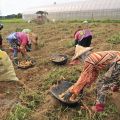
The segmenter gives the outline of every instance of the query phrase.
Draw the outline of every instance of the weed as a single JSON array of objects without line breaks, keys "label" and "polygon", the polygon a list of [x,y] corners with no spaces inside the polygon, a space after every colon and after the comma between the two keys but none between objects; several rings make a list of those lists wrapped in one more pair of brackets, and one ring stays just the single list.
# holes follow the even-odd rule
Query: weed
[{"label": "weed", "polygon": [[48,59],[41,58],[38,63],[39,66],[43,65],[46,66],[44,65],[49,65],[50,64],[50,60]]},{"label": "weed", "polygon": [[107,39],[107,43],[108,42],[112,44],[119,44],[120,42],[120,33],[116,34],[112,36],[110,37],[112,38]]},{"label": "weed", "polygon": [[64,80],[68,80],[73,82],[77,80],[81,71],[81,69],[76,67],[67,68],[65,67],[58,67],[56,68],[51,72],[48,73],[47,78],[46,76],[44,83],[43,81],[43,85],[44,89],[48,89],[51,85],[57,83],[57,81]]},{"label": "weed", "polygon": [[[108,19],[100,20],[93,20],[89,19],[87,20],[90,24],[91,22],[104,23],[120,23],[120,20],[112,20]],[[81,23],[85,20],[70,20],[68,21],[66,22],[68,23]],[[64,23],[65,22],[67,21],[60,21]]]},{"label": "weed", "polygon": [[8,120],[28,120],[29,115],[30,117],[31,110],[30,109],[25,107],[20,104],[16,104],[11,110],[9,115],[7,119]]},{"label": "weed", "polygon": [[[116,118],[115,120],[120,120],[119,119],[119,113],[118,113],[116,108],[114,104],[108,103],[106,107],[106,110],[104,112],[96,113],[91,113],[93,114],[90,119],[89,112],[86,110],[84,110],[80,109],[80,106],[76,107],[78,108],[73,108],[62,106],[59,107],[54,109],[55,110],[50,110],[46,112],[45,116],[47,116],[45,117],[50,119],[48,120],[59,120],[63,119],[68,120],[107,120],[109,119],[114,120],[114,119],[111,118]],[[88,102],[90,101],[86,101],[86,103]]]},{"label": "weed", "polygon": [[42,96],[36,93],[32,93],[22,92],[19,98],[23,101],[22,102],[26,104],[28,108],[33,109],[35,109],[41,102],[42,104],[43,98],[41,97]]},{"label": "weed", "polygon": [[66,48],[70,48],[74,46],[75,44],[73,40],[70,40],[65,42],[65,46]]}]

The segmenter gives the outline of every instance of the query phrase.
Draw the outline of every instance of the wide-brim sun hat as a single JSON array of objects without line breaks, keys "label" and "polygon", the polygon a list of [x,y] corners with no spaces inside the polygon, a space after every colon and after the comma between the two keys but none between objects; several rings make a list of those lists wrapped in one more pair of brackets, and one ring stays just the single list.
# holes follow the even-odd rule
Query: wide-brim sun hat
[{"label": "wide-brim sun hat", "polygon": [[72,58],[72,60],[74,60],[78,58],[82,55],[89,51],[90,51],[94,48],[92,47],[85,47],[78,45],[76,45],[75,52],[75,54]]}]

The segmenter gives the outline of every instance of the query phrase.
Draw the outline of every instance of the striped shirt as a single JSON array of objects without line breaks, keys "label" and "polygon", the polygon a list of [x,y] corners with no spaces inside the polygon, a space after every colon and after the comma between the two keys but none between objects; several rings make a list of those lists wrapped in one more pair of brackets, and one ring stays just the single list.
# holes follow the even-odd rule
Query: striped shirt
[{"label": "striped shirt", "polygon": [[106,51],[102,52],[98,52],[90,54],[86,59],[85,58],[83,73],[82,71],[81,75],[78,80],[70,89],[71,92],[76,94],[80,94],[78,93],[83,89],[85,85],[90,84],[96,80],[99,74],[99,71],[104,69],[108,67],[108,65],[110,65],[114,62],[120,62],[120,52],[118,51]]}]

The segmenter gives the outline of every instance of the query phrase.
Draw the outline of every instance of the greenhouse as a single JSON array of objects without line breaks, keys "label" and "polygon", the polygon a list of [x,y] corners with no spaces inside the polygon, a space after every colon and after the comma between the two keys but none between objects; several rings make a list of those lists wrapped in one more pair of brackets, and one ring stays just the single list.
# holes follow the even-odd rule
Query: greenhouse
[{"label": "greenhouse", "polygon": [[120,19],[120,0],[79,0],[79,1],[67,3],[61,4],[55,4],[47,6],[42,6],[34,8],[32,8],[23,12],[23,19],[27,20],[31,20],[37,17],[38,15],[35,13],[38,11],[44,11],[48,13],[47,16],[48,19],[53,20],[76,20],[89,19],[102,20],[107,19],[116,20]]}]

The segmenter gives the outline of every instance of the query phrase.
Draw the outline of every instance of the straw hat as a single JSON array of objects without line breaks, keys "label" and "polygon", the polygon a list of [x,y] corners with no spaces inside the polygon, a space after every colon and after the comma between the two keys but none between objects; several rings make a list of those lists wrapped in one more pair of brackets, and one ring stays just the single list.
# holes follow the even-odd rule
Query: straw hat
[{"label": "straw hat", "polygon": [[75,54],[72,59],[73,60],[74,60],[87,52],[92,50],[94,48],[90,47],[85,47],[78,45],[77,44],[75,50]]}]

